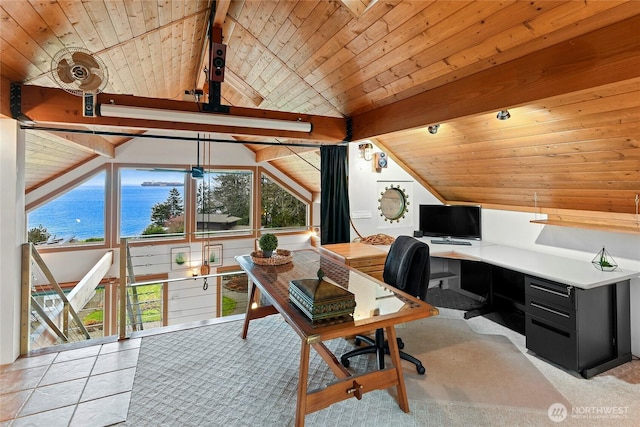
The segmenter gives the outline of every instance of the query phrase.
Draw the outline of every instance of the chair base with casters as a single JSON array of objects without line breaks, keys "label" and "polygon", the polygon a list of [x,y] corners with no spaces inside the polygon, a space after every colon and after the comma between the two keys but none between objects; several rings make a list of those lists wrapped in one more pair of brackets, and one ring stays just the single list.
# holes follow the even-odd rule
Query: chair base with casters
[{"label": "chair base with casters", "polygon": [[[389,348],[388,343],[384,338],[384,333],[383,329],[377,329],[375,333],[375,340],[365,336],[356,335],[355,344],[359,346],[362,340],[369,345],[345,353],[341,356],[340,360],[343,366],[347,368],[350,366],[349,358],[355,356],[365,354],[376,353],[378,369],[384,369],[385,360],[384,362],[385,354],[389,355]],[[415,365],[417,373],[421,375],[425,374],[425,369],[420,360],[402,351],[399,351],[401,359],[409,361]],[[401,349],[405,346],[400,338],[397,338],[398,348]]]},{"label": "chair base with casters", "polygon": [[[383,280],[386,284],[397,288],[423,301],[426,296],[430,275],[429,246],[425,243],[409,236],[398,236],[392,244],[390,248],[384,265]],[[389,353],[388,343],[385,342],[383,328],[375,331],[375,340],[361,336],[356,337],[356,346],[361,341],[368,342],[368,346],[350,351],[341,356],[341,362],[345,368],[349,366],[349,358],[358,355],[372,353],[377,354],[378,369],[384,369],[384,356]],[[425,374],[425,369],[420,360],[400,350],[400,358],[415,364],[418,374]],[[404,348],[402,341],[398,339],[398,349]]]}]

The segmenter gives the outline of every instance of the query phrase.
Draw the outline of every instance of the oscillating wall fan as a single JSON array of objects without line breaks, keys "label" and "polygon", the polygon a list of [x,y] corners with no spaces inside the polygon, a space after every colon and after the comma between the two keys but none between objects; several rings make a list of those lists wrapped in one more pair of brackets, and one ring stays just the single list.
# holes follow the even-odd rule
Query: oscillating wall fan
[{"label": "oscillating wall fan", "polygon": [[82,96],[83,100],[83,115],[91,117],[95,115],[94,111],[95,103],[95,96],[105,88],[108,82],[108,71],[103,61],[85,48],[64,48],[53,56],[51,68],[53,77],[56,82],[61,88],[70,93],[77,96]]}]

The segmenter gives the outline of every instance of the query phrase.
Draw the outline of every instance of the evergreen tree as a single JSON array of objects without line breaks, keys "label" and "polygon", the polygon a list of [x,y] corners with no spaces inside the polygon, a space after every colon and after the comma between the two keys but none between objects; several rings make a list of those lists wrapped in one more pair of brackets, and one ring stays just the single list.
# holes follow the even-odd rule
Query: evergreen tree
[{"label": "evergreen tree", "polygon": [[248,225],[250,220],[251,188],[251,174],[227,173],[220,173],[216,178],[217,185],[211,190],[210,188],[211,196],[216,202],[218,212],[241,218],[238,222],[239,225]]},{"label": "evergreen tree", "polygon": [[198,186],[197,195],[197,213],[212,213],[221,212],[225,207],[215,200],[211,188],[214,186],[204,183],[203,183]]},{"label": "evergreen tree", "polygon": [[39,227],[35,227],[28,230],[28,242],[36,244],[37,243],[46,242],[51,235],[46,228],[41,224],[37,226]]},{"label": "evergreen tree", "polygon": [[176,188],[172,188],[169,193],[167,200],[164,202],[156,203],[151,210],[151,220],[154,225],[160,226],[164,226],[170,219],[175,218],[183,214],[184,210],[183,200],[179,192]]},{"label": "evergreen tree", "polygon": [[261,204],[262,208],[261,217],[261,223],[262,227],[271,228],[295,226],[304,226],[306,222],[306,205],[279,185],[263,175],[261,189]]},{"label": "evergreen tree", "polygon": [[175,188],[172,188],[169,193],[169,195],[166,202],[168,206],[169,210],[170,218],[174,218],[179,216],[183,214],[184,210],[183,206],[184,206],[182,198],[179,191]]}]

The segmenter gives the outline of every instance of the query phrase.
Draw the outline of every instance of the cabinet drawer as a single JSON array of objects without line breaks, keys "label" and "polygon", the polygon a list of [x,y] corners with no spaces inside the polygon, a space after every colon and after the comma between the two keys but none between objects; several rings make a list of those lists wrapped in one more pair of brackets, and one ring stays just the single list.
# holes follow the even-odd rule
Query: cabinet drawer
[{"label": "cabinet drawer", "polygon": [[525,304],[526,306],[525,311],[534,316],[567,329],[576,329],[576,311],[571,308],[569,308],[552,304],[546,300],[527,295]]},{"label": "cabinet drawer", "polygon": [[525,277],[525,294],[538,300],[543,300],[548,302],[554,306],[575,310],[575,301],[573,288],[569,286],[541,279],[529,276]]},{"label": "cabinet drawer", "polygon": [[577,355],[577,338],[575,330],[566,330],[543,319],[533,316],[529,313],[525,313],[526,347],[538,355],[568,369],[574,370],[578,370]]},{"label": "cabinet drawer", "polygon": [[382,258],[378,258],[356,259],[347,261],[346,264],[354,268],[358,269],[369,268],[374,267],[378,269],[384,269],[385,259],[384,257]]}]

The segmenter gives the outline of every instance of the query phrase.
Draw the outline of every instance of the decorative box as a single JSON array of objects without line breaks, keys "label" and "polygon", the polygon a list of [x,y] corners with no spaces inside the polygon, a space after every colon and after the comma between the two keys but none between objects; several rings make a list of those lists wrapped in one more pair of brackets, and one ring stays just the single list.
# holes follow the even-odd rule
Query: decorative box
[{"label": "decorative box", "polygon": [[290,281],[289,292],[289,300],[308,317],[312,321],[316,321],[336,318],[346,316],[352,316],[356,305],[354,294],[339,286],[323,279],[301,279]]}]

